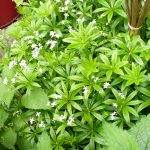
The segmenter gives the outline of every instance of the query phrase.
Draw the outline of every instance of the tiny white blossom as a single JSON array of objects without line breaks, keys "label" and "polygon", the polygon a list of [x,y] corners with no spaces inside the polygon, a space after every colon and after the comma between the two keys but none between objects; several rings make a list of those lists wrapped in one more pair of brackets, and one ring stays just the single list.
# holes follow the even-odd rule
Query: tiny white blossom
[{"label": "tiny white blossom", "polygon": [[3,84],[6,85],[8,84],[8,79],[5,77],[3,81]]},{"label": "tiny white blossom", "polygon": [[59,115],[59,119],[61,122],[66,118],[65,115],[61,115],[60,117]]},{"label": "tiny white blossom", "polygon": [[37,58],[39,54],[39,49],[34,49],[32,52],[32,56],[33,58]]},{"label": "tiny white blossom", "polygon": [[36,112],[36,116],[39,117],[40,117],[41,113],[42,112]]},{"label": "tiny white blossom", "polygon": [[60,34],[56,34],[55,36],[58,40],[61,36]]},{"label": "tiny white blossom", "polygon": [[66,0],[65,3],[65,5],[69,5],[67,4],[71,3],[70,0]]},{"label": "tiny white blossom", "polygon": [[26,68],[27,66],[27,65],[25,60],[21,60],[20,64],[21,68]]},{"label": "tiny white blossom", "polygon": [[71,126],[74,121],[74,118],[73,117],[69,117],[69,119],[67,121],[67,125],[70,126]]},{"label": "tiny white blossom", "polygon": [[81,23],[79,22],[83,23],[85,20],[84,16],[83,18],[79,18],[78,17],[77,22]]},{"label": "tiny white blossom", "polygon": [[35,49],[37,46],[38,45],[34,43],[31,45],[32,49]]},{"label": "tiny white blossom", "polygon": [[12,78],[11,81],[12,84],[15,84],[16,83],[16,79],[14,78]]},{"label": "tiny white blossom", "polygon": [[71,30],[72,30],[72,26],[68,26],[68,29]]},{"label": "tiny white blossom", "polygon": [[52,107],[55,107],[56,106],[56,102],[54,100],[51,104]]},{"label": "tiny white blossom", "polygon": [[17,41],[15,40],[14,40],[11,45],[11,47],[14,47],[15,46]]},{"label": "tiny white blossom", "polygon": [[42,68],[39,68],[38,71],[40,73],[44,72],[43,71]]},{"label": "tiny white blossom", "polygon": [[37,30],[35,33],[36,38],[37,37],[39,36],[39,32]]},{"label": "tiny white blossom", "polygon": [[11,61],[9,64],[9,68],[10,70],[14,67],[13,66],[17,64],[15,61]]},{"label": "tiny white blossom", "polygon": [[62,0],[56,0],[57,4],[58,3]]},{"label": "tiny white blossom", "polygon": [[83,13],[80,11],[76,13],[79,15]]},{"label": "tiny white blossom", "polygon": [[96,82],[100,79],[97,77],[96,77],[94,78],[94,82]]},{"label": "tiny white blossom", "polygon": [[39,125],[40,128],[45,128],[45,124],[44,121],[41,121],[41,123]]},{"label": "tiny white blossom", "polygon": [[35,120],[34,121],[34,117],[33,117],[29,119],[29,123],[32,125],[33,124]]},{"label": "tiny white blossom", "polygon": [[118,106],[118,104],[117,103],[113,103],[113,107],[117,108]]},{"label": "tiny white blossom", "polygon": [[64,13],[64,16],[67,17],[70,15],[68,13]]},{"label": "tiny white blossom", "polygon": [[111,120],[115,120],[115,115],[118,113],[114,111],[114,112],[110,114],[111,118]]},{"label": "tiny white blossom", "polygon": [[50,36],[53,37],[55,36],[55,32],[54,31],[50,31]]},{"label": "tiny white blossom", "polygon": [[103,86],[104,88],[105,89],[106,89],[111,85],[107,82],[105,82]]},{"label": "tiny white blossom", "polygon": [[122,94],[124,93],[119,93],[119,97],[120,95],[121,99],[124,99],[126,97]]},{"label": "tiny white blossom", "polygon": [[86,86],[83,87],[83,92],[82,92],[85,96],[88,92],[88,90]]},{"label": "tiny white blossom", "polygon": [[53,95],[54,99],[61,99],[62,97],[62,96],[58,94],[55,94]]},{"label": "tiny white blossom", "polygon": [[96,22],[95,18],[92,22],[94,25]]},{"label": "tiny white blossom", "polygon": [[50,106],[51,102],[50,104],[50,100],[47,104],[47,106]]}]

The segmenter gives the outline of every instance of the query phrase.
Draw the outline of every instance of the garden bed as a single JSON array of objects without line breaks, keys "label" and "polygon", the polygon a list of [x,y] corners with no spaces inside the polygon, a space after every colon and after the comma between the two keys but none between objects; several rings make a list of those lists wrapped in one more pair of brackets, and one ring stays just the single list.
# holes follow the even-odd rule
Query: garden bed
[{"label": "garden bed", "polygon": [[[19,21],[8,27],[4,34],[0,34],[0,47],[5,55],[1,60],[0,69],[1,73],[0,88],[0,129],[0,149],[31,150],[106,150],[110,149],[115,150],[150,150],[149,138],[150,134],[150,129],[149,125],[150,121],[149,111],[150,107],[150,72],[149,68],[150,62],[150,17],[147,17],[143,26],[136,34],[128,31],[128,21],[125,9],[125,3],[121,0],[114,0],[110,1],[98,0],[66,0],[62,1],[58,0],[41,0],[43,1],[30,0],[29,3],[21,3],[21,1],[17,1],[18,10],[23,16]],[[146,3],[143,1],[142,6]]]}]

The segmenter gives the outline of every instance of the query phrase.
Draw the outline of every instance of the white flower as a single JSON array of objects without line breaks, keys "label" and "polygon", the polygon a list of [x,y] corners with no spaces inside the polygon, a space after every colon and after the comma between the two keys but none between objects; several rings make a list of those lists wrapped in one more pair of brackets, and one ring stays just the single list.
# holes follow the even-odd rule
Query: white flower
[{"label": "white flower", "polygon": [[114,112],[110,114],[111,120],[115,120],[115,115],[118,113],[114,111]]},{"label": "white flower", "polygon": [[68,6],[66,6],[65,5],[64,10],[68,10]]},{"label": "white flower", "polygon": [[44,72],[43,71],[42,68],[39,68],[38,71],[40,73]]},{"label": "white flower", "polygon": [[15,84],[16,83],[16,79],[14,78],[12,78],[11,81],[12,84]]},{"label": "white flower", "polygon": [[40,128],[45,128],[45,124],[44,121],[41,121],[41,123],[39,125]]},{"label": "white flower", "polygon": [[34,43],[31,45],[32,49],[35,49],[37,46],[38,45]]},{"label": "white flower", "polygon": [[53,95],[54,99],[61,99],[62,97],[62,96],[58,94],[55,94]]},{"label": "white flower", "polygon": [[54,100],[51,104],[52,107],[55,107],[56,106],[56,102]]},{"label": "white flower", "polygon": [[35,33],[36,38],[37,37],[39,36],[39,32],[37,30]]},{"label": "white flower", "polygon": [[55,46],[57,42],[58,41],[51,41],[51,44],[50,49],[52,50]]},{"label": "white flower", "polygon": [[3,84],[6,85],[8,84],[8,79],[5,77],[3,81]]},{"label": "white flower", "polygon": [[65,3],[65,5],[69,5],[67,4],[71,3],[70,0],[66,0]]},{"label": "white flower", "polygon": [[27,65],[25,60],[21,60],[20,64],[21,68],[26,68],[27,66]]},{"label": "white flower", "polygon": [[11,45],[11,47],[14,47],[16,44],[16,40],[14,40]]},{"label": "white flower", "polygon": [[56,34],[55,36],[58,40],[61,36],[60,34]]},{"label": "white flower", "polygon": [[84,16],[83,18],[79,18],[78,17],[77,22],[81,23],[79,22],[83,23],[85,20]]},{"label": "white flower", "polygon": [[51,102],[50,104],[50,100],[47,104],[47,106],[50,106]]},{"label": "white flower", "polygon": [[95,18],[92,22],[94,25],[96,22]]},{"label": "white flower", "polygon": [[54,31],[50,31],[50,36],[53,37],[55,36],[55,32]]},{"label": "white flower", "polygon": [[66,22],[65,20],[62,20],[62,21],[63,26]]},{"label": "white flower", "polygon": [[34,49],[32,52],[32,56],[33,58],[37,58],[39,54],[39,49]]},{"label": "white flower", "polygon": [[117,108],[118,106],[118,104],[117,103],[113,103],[113,107]]},{"label": "white flower", "polygon": [[66,118],[65,115],[61,115],[60,117],[59,115],[59,119],[61,122]]},{"label": "white flower", "polygon": [[34,121],[34,117],[33,117],[29,119],[29,123],[32,125],[33,124],[35,120]]},{"label": "white flower", "polygon": [[80,11],[76,13],[79,15],[83,13]]},{"label": "white flower", "polygon": [[71,126],[74,121],[74,118],[73,117],[69,117],[69,119],[67,121],[67,125],[70,126]]},{"label": "white flower", "polygon": [[40,117],[41,113],[42,112],[36,112],[36,116],[39,117]]},{"label": "white flower", "polygon": [[68,26],[68,29],[71,30],[72,30],[72,26]]},{"label": "white flower", "polygon": [[9,64],[9,69],[11,70],[12,69],[15,64],[16,66],[16,62],[15,61],[11,61]]},{"label": "white flower", "polygon": [[85,96],[88,92],[88,90],[86,86],[83,87],[83,92],[82,92]]},{"label": "white flower", "polygon": [[67,17],[70,15],[68,13],[64,13],[64,16]]},{"label": "white flower", "polygon": [[106,89],[111,85],[107,82],[105,82],[103,86],[104,88],[105,89]]},{"label": "white flower", "polygon": [[120,95],[121,99],[124,99],[126,97],[122,94],[124,93],[119,93],[119,97]]},{"label": "white flower", "polygon": [[57,4],[58,3],[62,0],[56,0]]}]

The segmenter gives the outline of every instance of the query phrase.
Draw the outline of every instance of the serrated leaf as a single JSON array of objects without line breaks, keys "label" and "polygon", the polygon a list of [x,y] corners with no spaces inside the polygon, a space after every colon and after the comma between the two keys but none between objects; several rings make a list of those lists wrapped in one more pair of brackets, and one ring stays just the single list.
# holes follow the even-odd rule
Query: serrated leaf
[{"label": "serrated leaf", "polygon": [[4,85],[1,83],[0,84],[0,103],[2,103],[3,105],[3,103],[8,107],[9,107],[14,95],[14,91],[13,87],[9,87]]},{"label": "serrated leaf", "polygon": [[108,150],[139,150],[139,146],[135,138],[131,135],[122,129],[112,124],[110,124],[104,123],[103,128],[103,135],[106,142],[106,146],[108,147]]},{"label": "serrated leaf", "polygon": [[143,150],[150,150],[150,139],[149,141],[150,137],[150,131],[149,133],[150,129],[150,115],[146,116],[148,117],[143,117],[136,125],[131,128],[130,133],[135,137],[138,142],[140,146],[140,149]]},{"label": "serrated leaf", "polygon": [[4,111],[4,110],[0,108],[0,128],[3,127],[4,124],[8,117],[8,113]]},{"label": "serrated leaf", "polygon": [[22,97],[21,102],[24,107],[30,109],[46,109],[48,108],[47,105],[48,101],[49,103],[48,97],[44,91],[43,89],[39,88],[35,88],[33,89],[32,89],[30,94],[26,94]]},{"label": "serrated leaf", "polygon": [[15,145],[17,139],[17,135],[15,131],[11,128],[8,128],[2,132],[0,137],[0,141],[2,145],[9,149],[14,149],[14,145]]},{"label": "serrated leaf", "polygon": [[39,140],[38,141],[36,150],[52,150],[50,136],[48,136],[47,132],[43,132],[42,135],[39,136]]}]

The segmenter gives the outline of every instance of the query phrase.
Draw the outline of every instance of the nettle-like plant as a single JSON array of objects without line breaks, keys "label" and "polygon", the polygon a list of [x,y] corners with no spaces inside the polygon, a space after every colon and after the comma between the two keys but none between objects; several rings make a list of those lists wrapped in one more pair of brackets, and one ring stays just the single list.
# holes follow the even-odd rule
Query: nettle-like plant
[{"label": "nettle-like plant", "polygon": [[[117,147],[118,139],[125,139],[123,145],[127,145],[129,150],[134,143],[132,150],[139,148],[136,140],[129,134],[113,126],[111,130],[109,126],[103,122],[113,123],[120,127],[127,129],[134,128],[136,121],[142,118],[149,113],[150,99],[150,73],[149,66],[150,54],[149,56],[150,41],[146,42],[138,36],[131,36],[127,33],[119,33],[128,31],[124,27],[125,14],[122,7],[123,1],[117,0],[112,1],[76,0],[41,0],[43,1],[30,0],[28,4],[18,0],[17,2],[19,12],[24,16],[19,21],[15,23],[6,30],[5,34],[1,39],[2,43],[6,37],[10,39],[7,44],[0,44],[4,48],[6,45],[4,57],[1,60],[0,70],[1,74],[0,85],[0,149],[39,150],[77,150],[81,149],[88,150],[111,149],[110,140],[115,139],[113,150],[121,149]],[[105,128],[113,135],[104,136]],[[132,141],[128,143],[128,138]],[[101,18],[101,14],[106,14],[102,17]],[[112,138],[114,134],[116,138]],[[118,138],[122,135],[123,138]]]}]

